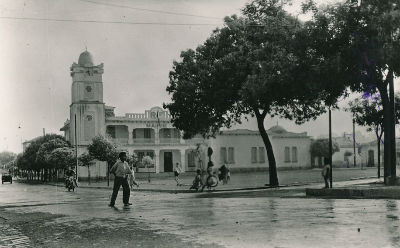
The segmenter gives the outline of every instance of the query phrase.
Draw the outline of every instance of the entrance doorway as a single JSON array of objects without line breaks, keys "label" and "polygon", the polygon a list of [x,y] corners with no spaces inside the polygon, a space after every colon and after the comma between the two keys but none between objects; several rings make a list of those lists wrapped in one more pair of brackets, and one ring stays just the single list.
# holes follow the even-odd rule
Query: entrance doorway
[{"label": "entrance doorway", "polygon": [[172,152],[164,152],[164,172],[172,172],[173,170],[173,161]]},{"label": "entrance doorway", "polygon": [[373,150],[369,150],[368,153],[368,167],[373,167],[374,165],[374,152]]}]

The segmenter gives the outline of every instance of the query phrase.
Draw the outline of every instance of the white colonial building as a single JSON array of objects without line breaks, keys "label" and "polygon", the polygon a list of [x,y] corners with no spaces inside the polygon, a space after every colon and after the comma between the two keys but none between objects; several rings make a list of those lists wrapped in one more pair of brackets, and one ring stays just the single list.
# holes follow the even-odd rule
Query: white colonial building
[{"label": "white colonial building", "polygon": [[[245,130],[241,129],[221,131],[215,138],[205,139],[198,137],[188,140],[183,139],[180,131],[173,127],[170,114],[165,110],[159,107],[154,107],[141,113],[128,113],[123,116],[115,116],[114,107],[106,106],[103,100],[103,64],[95,65],[91,54],[86,51],[79,55],[78,63],[73,63],[70,69],[72,80],[71,102],[70,109],[70,117],[60,130],[64,132],[65,137],[73,146],[78,145],[78,153],[81,154],[87,150],[87,146],[96,135],[102,135],[107,137],[117,145],[118,149],[126,151],[130,154],[136,153],[140,160],[147,155],[153,157],[154,165],[149,171],[157,173],[162,172],[172,172],[176,163],[180,163],[185,171],[194,171],[198,168],[204,168],[207,161],[206,152],[209,146],[214,150],[212,159],[218,167],[225,162],[231,169],[265,169],[269,166],[262,138],[257,131]],[[289,132],[279,126],[274,126],[267,131],[270,137],[278,167],[310,167],[310,146],[311,140],[307,133],[295,133]],[[97,166],[92,167],[91,175],[101,177],[106,176],[106,167],[104,163],[97,162]],[[82,177],[87,177],[87,169],[80,168],[78,174]],[[140,167],[138,172],[148,170]]]}]

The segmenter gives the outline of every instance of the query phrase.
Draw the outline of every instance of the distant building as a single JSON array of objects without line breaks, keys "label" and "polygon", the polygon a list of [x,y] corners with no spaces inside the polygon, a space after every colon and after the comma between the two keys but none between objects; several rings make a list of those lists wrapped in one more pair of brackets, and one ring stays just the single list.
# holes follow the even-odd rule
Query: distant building
[{"label": "distant building", "polygon": [[[198,137],[188,140],[182,139],[181,132],[172,126],[170,113],[159,107],[154,107],[141,113],[128,113],[123,116],[115,116],[114,107],[105,105],[103,101],[103,86],[102,75],[104,71],[103,64],[95,65],[92,56],[89,52],[85,51],[79,55],[78,63],[73,63],[70,69],[72,81],[70,116],[60,130],[64,132],[65,138],[73,145],[78,144],[78,153],[81,154],[87,150],[87,146],[96,135],[102,135],[108,137],[121,150],[127,151],[129,154],[136,153],[140,160],[147,155],[151,156],[155,162],[154,166],[149,169],[150,172],[172,172],[175,164],[180,163],[185,171],[194,171],[198,168],[205,168],[207,161],[206,151],[209,146],[215,151],[212,158],[217,167],[225,163],[231,168],[249,170],[247,169],[268,168],[268,160],[262,139],[258,132],[244,129],[221,131],[215,138],[205,139]],[[310,146],[311,140],[307,133],[292,133],[279,126],[275,126],[267,131],[270,137],[278,167],[310,167]],[[97,162],[97,166],[92,167],[91,175],[104,177],[106,172],[105,163]],[[79,168],[79,175],[83,177],[87,176],[87,169]],[[148,170],[144,168],[139,168],[139,172]]]},{"label": "distant building", "polygon": [[[217,135],[215,139],[210,139],[209,143],[215,152],[213,157],[217,164],[226,164],[233,169],[258,169],[262,168],[266,169],[268,166],[268,159],[264,143],[261,136],[258,131],[242,129],[222,131]],[[311,156],[310,155],[310,149],[311,139],[306,132],[300,133],[287,132],[283,127],[276,125],[266,131],[271,141],[277,166],[279,168],[303,168],[310,167]]]}]

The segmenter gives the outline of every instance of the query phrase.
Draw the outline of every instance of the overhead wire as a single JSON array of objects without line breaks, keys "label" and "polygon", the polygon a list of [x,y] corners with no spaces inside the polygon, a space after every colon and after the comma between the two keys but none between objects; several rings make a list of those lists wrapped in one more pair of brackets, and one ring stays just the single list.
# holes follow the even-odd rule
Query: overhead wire
[{"label": "overhead wire", "polygon": [[150,9],[144,8],[140,8],[124,5],[115,4],[109,3],[100,2],[89,0],[80,0],[78,1],[90,3],[98,5],[102,5],[107,6],[116,7],[141,11],[157,13],[172,15],[184,16],[193,17],[222,20],[220,19],[222,18],[216,17],[191,14],[175,12],[159,10]]},{"label": "overhead wire", "polygon": [[20,20],[41,21],[67,22],[88,23],[92,23],[113,24],[138,25],[151,25],[172,26],[214,26],[222,24],[220,23],[178,23],[156,22],[141,22],[119,21],[112,21],[90,20],[68,19],[45,18],[25,17],[24,17],[2,16],[0,16],[0,19]]}]

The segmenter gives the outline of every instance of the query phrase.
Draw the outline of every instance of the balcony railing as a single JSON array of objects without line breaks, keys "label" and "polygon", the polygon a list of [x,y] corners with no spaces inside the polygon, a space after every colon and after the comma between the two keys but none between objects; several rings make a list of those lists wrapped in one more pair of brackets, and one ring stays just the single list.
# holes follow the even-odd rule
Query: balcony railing
[{"label": "balcony railing", "polygon": [[128,144],[128,138],[111,138],[111,141],[115,143],[116,144]]},{"label": "balcony railing", "polygon": [[134,138],[133,141],[133,143],[155,143],[155,139],[153,138]]},{"label": "balcony railing", "polygon": [[180,138],[160,138],[160,143],[166,144],[166,143],[168,144],[173,143],[171,144],[176,144],[180,143]]}]

